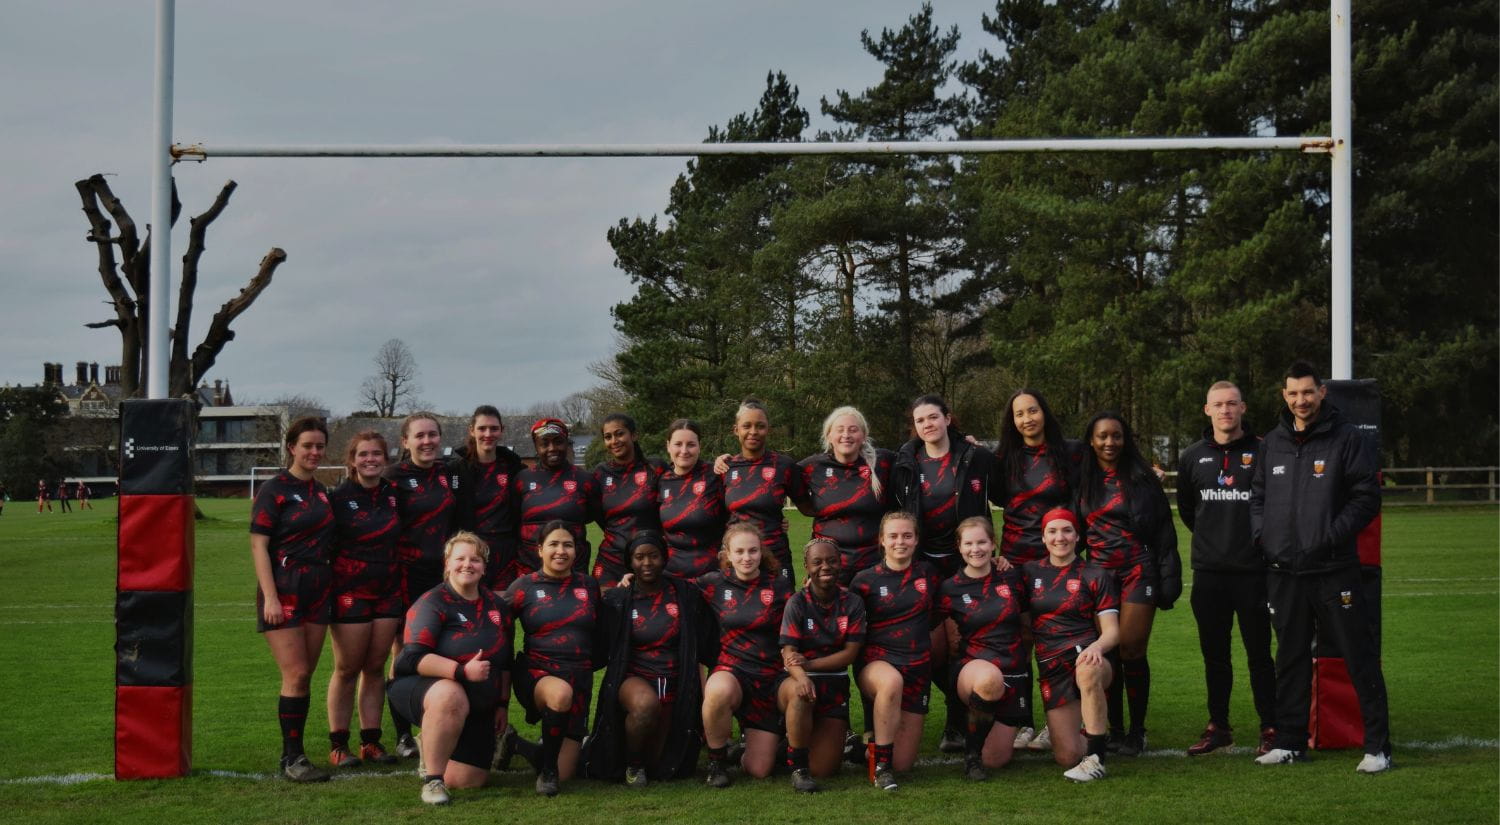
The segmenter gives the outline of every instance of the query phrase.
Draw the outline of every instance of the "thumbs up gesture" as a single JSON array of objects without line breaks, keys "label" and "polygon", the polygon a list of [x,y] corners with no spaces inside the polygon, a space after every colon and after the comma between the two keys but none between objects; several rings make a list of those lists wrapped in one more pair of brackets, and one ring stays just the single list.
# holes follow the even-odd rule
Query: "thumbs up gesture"
[{"label": "thumbs up gesture", "polygon": [[484,654],[482,652],[463,665],[466,681],[475,682],[482,682],[488,680],[491,672],[491,663],[483,658]]}]

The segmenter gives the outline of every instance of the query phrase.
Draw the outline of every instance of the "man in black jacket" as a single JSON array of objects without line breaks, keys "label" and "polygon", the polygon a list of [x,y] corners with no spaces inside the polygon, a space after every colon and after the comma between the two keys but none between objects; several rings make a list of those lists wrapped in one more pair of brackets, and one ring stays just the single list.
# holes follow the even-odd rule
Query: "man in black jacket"
[{"label": "man in black jacket", "polygon": [[1378,458],[1367,439],[1353,428],[1325,398],[1327,391],[1312,365],[1298,361],[1286,371],[1283,393],[1288,409],[1265,438],[1252,486],[1251,530],[1269,565],[1268,585],[1269,605],[1279,644],[1276,660],[1277,733],[1274,747],[1255,761],[1268,766],[1306,759],[1311,682],[1311,649],[1314,636],[1333,643],[1343,656],[1358,699],[1364,726],[1365,756],[1356,769],[1362,773],[1379,773],[1391,767],[1387,699],[1369,607],[1361,582],[1355,537],[1379,513]]},{"label": "man in black jacket", "polygon": [[1233,682],[1230,636],[1237,617],[1247,657],[1255,707],[1260,719],[1259,755],[1271,750],[1275,716],[1275,672],[1271,656],[1271,627],[1267,610],[1266,565],[1250,534],[1250,490],[1260,450],[1260,439],[1243,424],[1245,407],[1239,387],[1228,381],[1218,381],[1208,389],[1204,412],[1210,420],[1202,438],[1181,453],[1177,479],[1177,501],[1180,518],[1192,534],[1191,564],[1194,574],[1191,602],[1205,668],[1209,721],[1199,741],[1187,749],[1189,756],[1204,755],[1234,742],[1228,714]]}]

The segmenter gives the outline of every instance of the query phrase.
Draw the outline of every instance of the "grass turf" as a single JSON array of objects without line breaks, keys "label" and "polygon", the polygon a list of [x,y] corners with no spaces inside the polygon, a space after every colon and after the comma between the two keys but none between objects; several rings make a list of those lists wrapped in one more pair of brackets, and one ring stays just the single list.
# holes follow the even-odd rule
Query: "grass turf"
[{"label": "grass turf", "polygon": [[[1157,618],[1151,653],[1154,678],[1148,757],[1111,760],[1109,780],[1084,787],[1065,782],[1049,757],[1028,752],[980,786],[963,782],[956,764],[935,751],[943,711],[939,700],[927,726],[922,763],[893,795],[878,795],[853,771],[825,783],[827,793],[796,797],[783,779],[737,781],[728,791],[714,792],[693,781],[655,785],[642,792],[575,780],[553,801],[534,797],[528,773],[501,774],[484,790],[457,793],[451,810],[430,810],[417,800],[418,783],[409,770],[367,768],[324,786],[297,786],[272,779],[278,750],[274,712],[278,677],[264,645],[253,631],[253,583],[247,550],[248,501],[204,500],[208,520],[198,522],[195,609],[194,776],[181,780],[121,783],[98,777],[112,772],[114,501],[101,500],[93,511],[39,515],[17,500],[0,519],[0,622],[0,694],[5,697],[0,745],[0,821],[35,823],[93,821],[315,822],[368,816],[384,821],[472,819],[476,815],[514,822],[657,820],[706,822],[923,821],[1225,821],[1497,821],[1500,756],[1500,631],[1497,516],[1495,508],[1392,508],[1384,516],[1384,656],[1398,769],[1376,778],[1355,775],[1356,752],[1318,752],[1307,765],[1263,769],[1248,761],[1255,723],[1241,654],[1237,651],[1233,719],[1242,733],[1238,752],[1189,760],[1180,756],[1205,722],[1202,668],[1187,600]],[[325,651],[315,682],[308,732],[310,756],[323,759],[326,721],[321,705],[332,653]],[[808,522],[792,513],[792,535],[806,536]],[[82,776],[71,785],[56,780],[69,773]]]}]

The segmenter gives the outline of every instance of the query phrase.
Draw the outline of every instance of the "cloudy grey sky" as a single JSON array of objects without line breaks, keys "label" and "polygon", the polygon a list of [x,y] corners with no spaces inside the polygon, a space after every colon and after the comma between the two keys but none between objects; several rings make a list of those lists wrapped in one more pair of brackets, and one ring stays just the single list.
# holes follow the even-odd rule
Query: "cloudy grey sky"
[{"label": "cloudy grey sky", "polygon": [[[564,396],[593,384],[587,364],[612,354],[611,306],[632,294],[603,236],[619,218],[659,213],[684,159],[221,160],[178,166],[177,179],[186,212],[173,236],[174,260],[185,249],[187,216],[204,210],[227,178],[241,186],[210,233],[200,277],[193,343],[218,305],[237,293],[271,245],[288,251],[274,283],[234,327],[238,332],[207,379],[227,379],[241,401],[300,393],[321,399],[337,413],[358,408],[358,387],[380,342],[402,337],[417,355],[425,399],[442,411],[464,411],[481,402],[516,408]],[[818,98],[878,83],[880,66],[859,48],[859,30],[900,26],[919,0],[686,2],[682,0],[559,0],[553,3],[178,1],[174,139],[208,143],[475,143],[700,141],[710,127],[756,105],[767,70],[786,71],[818,125]],[[44,361],[62,362],[70,382],[75,360],[118,363],[118,334],[81,325],[110,317],[73,181],[103,171],[143,230],[148,217],[154,1],[9,0],[0,16],[0,219],[0,384],[37,383]],[[993,0],[933,0],[938,22],[962,29],[961,58],[991,44],[978,25]]]}]

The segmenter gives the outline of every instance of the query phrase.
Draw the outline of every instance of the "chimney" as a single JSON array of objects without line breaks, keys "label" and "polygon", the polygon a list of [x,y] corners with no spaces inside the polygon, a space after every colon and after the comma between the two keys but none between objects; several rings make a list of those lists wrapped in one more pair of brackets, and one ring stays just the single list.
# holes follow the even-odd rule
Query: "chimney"
[{"label": "chimney", "polygon": [[96,385],[99,383],[99,366],[97,362],[90,363],[90,383]]},{"label": "chimney", "polygon": [[76,370],[75,374],[76,380],[76,385],[81,387],[87,385],[88,379],[87,373],[88,365],[86,361],[78,361],[75,366]]},{"label": "chimney", "polygon": [[121,375],[122,367],[119,365],[109,365],[105,367],[106,373],[106,385],[117,386],[121,383]]},{"label": "chimney", "polygon": [[55,385],[62,385],[62,365],[49,362],[44,363],[44,384]]},{"label": "chimney", "polygon": [[216,379],[214,383],[213,396],[213,402],[214,406],[224,406],[222,381],[220,379]]}]

